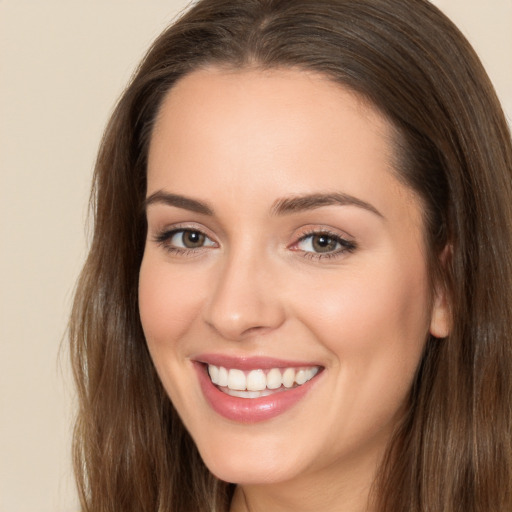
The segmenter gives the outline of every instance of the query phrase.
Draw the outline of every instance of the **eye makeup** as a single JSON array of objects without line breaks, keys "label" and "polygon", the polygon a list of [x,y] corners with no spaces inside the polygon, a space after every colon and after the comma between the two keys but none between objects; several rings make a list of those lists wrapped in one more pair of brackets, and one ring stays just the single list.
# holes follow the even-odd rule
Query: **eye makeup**
[{"label": "eye makeup", "polygon": [[351,253],[355,251],[357,247],[355,242],[341,236],[340,234],[324,228],[314,228],[301,235],[298,241],[293,244],[290,249],[301,252],[305,258],[319,260],[327,258],[328,259],[339,257],[346,253]]},{"label": "eye makeup", "polygon": [[[297,241],[287,246],[290,250],[300,253],[303,257],[314,260],[330,259],[340,257],[345,254],[354,252],[357,247],[356,243],[329,229],[319,227],[312,228],[301,234]],[[153,241],[170,253],[179,256],[188,256],[197,255],[202,251],[218,248],[219,244],[202,230],[195,226],[185,225],[180,225],[159,232],[154,236]]]}]

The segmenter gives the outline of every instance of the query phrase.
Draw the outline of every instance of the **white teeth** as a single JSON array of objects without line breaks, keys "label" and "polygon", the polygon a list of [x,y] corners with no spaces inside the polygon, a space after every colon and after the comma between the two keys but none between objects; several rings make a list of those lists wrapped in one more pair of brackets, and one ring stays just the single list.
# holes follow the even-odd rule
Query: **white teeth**
[{"label": "white teeth", "polygon": [[222,367],[219,367],[218,381],[217,385],[223,387],[229,386],[228,385],[228,373],[226,369]]},{"label": "white teeth", "polygon": [[296,372],[295,380],[298,385],[302,385],[303,384],[307,381],[306,372],[305,370],[300,370]]},{"label": "white teeth", "polygon": [[225,392],[233,396],[240,396],[246,398],[256,398],[270,394],[272,390],[277,390],[282,387],[289,388],[302,385],[313,378],[319,372],[319,367],[312,367],[296,369],[287,367],[284,371],[278,368],[272,368],[266,372],[261,369],[252,370],[247,373],[238,369],[227,369],[223,367],[209,364],[208,370],[212,383],[224,389]]},{"label": "white teeth", "polygon": [[319,369],[319,367],[312,367],[307,370],[308,374],[308,380],[310,380],[318,373]]},{"label": "white teeth", "polygon": [[212,382],[213,383],[217,385],[219,384],[219,379],[218,381],[219,375],[219,368],[213,365],[209,365],[208,367],[208,371]]},{"label": "white teeth", "polygon": [[267,384],[266,385],[267,388],[272,390],[274,389],[278,389],[282,384],[282,378],[280,370],[276,368],[272,368],[268,373],[266,377]]},{"label": "white teeth", "polygon": [[228,388],[227,387],[224,391],[227,395],[243,398],[257,398],[269,395],[273,393],[271,391],[267,389],[262,391],[242,391],[232,390]]},{"label": "white teeth", "polygon": [[287,388],[291,388],[293,386],[295,379],[295,370],[292,368],[287,368],[284,372],[282,377],[283,385],[283,386]]},{"label": "white teeth", "polygon": [[247,390],[247,380],[243,371],[236,369],[230,369],[228,373],[228,380],[227,387],[233,390]]},{"label": "white teeth", "polygon": [[247,379],[247,390],[254,391],[259,391],[264,390],[267,386],[267,380],[263,370],[253,370],[248,374]]}]

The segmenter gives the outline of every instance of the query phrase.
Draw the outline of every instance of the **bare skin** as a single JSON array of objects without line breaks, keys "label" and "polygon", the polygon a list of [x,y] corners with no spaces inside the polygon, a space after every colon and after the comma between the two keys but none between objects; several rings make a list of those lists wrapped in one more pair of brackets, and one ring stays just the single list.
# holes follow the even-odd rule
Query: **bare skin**
[{"label": "bare skin", "polygon": [[[424,253],[421,205],[413,193],[396,179],[392,165],[392,130],[384,116],[352,93],[322,77],[295,70],[251,70],[229,71],[212,68],[187,75],[170,91],[160,112],[150,144],[148,171],[148,236],[140,274],[139,298],[142,323],[151,355],[163,384],[210,470],[219,478],[238,484],[230,511],[366,512],[369,492],[377,467],[405,403],[428,333],[445,336],[449,325],[443,296],[431,300]],[[261,357],[300,361],[302,366],[320,368],[304,398],[285,411],[265,421],[236,421],[215,412],[198,383],[198,359],[206,353],[236,358]]]}]

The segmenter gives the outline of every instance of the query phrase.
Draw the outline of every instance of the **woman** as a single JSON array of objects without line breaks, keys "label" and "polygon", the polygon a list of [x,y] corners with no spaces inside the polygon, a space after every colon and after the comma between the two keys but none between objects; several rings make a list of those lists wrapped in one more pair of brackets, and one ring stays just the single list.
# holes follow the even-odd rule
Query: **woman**
[{"label": "woman", "polygon": [[91,250],[78,287],[71,325],[72,354],[80,401],[75,437],[75,463],[83,510],[210,511],[272,510],[417,511],[508,511],[512,508],[511,379],[511,185],[512,151],[509,131],[492,87],[477,57],[459,32],[437,9],[423,0],[248,0],[204,0],[196,4],[156,40],[122,97],[107,128],[97,162],[94,191],[95,230]]}]

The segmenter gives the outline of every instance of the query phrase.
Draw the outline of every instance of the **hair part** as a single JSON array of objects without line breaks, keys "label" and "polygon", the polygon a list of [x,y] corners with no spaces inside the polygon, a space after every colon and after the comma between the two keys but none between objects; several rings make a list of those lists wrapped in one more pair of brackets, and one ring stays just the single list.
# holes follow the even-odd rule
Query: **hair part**
[{"label": "hair part", "polygon": [[[138,275],[147,232],[142,207],[145,198],[147,153],[155,120],[165,95],[182,76],[207,66],[269,69],[291,67],[319,73],[360,95],[389,119],[395,129],[395,165],[398,178],[415,192],[423,204],[428,265],[434,286],[446,288],[453,316],[451,333],[445,340],[429,339],[409,399],[407,412],[397,429],[375,483],[372,498],[378,512],[453,512],[508,511],[512,509],[512,445],[511,440],[512,348],[512,239],[512,151],[509,131],[492,85],[473,50],[456,27],[426,0],[205,0],[198,2],[155,41],[122,96],[105,131],[95,169],[91,204],[94,212],[94,234],[90,252],[79,281],[70,326],[73,368],[80,398],[74,441],[75,468],[83,512],[200,510],[220,512],[228,510],[233,487],[214,478],[207,470],[163,389],[151,361],[140,324],[137,299]],[[439,257],[448,246],[449,250],[444,262]]]}]

